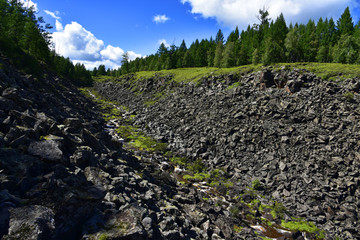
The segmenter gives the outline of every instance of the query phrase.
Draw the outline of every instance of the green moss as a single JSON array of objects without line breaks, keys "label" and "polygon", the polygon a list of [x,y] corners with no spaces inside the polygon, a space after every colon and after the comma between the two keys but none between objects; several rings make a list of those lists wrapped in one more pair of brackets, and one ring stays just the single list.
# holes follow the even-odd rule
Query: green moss
[{"label": "green moss", "polygon": [[228,181],[224,183],[224,186],[227,188],[233,187],[234,185],[234,183],[230,181]]},{"label": "green moss", "polygon": [[282,219],[283,217],[284,219],[284,213],[286,212],[286,208],[285,207],[282,203],[276,202],[275,202],[273,206],[270,208],[272,209],[271,212],[270,212],[273,217],[273,218],[277,218],[278,217]]},{"label": "green moss", "polygon": [[232,206],[229,210],[231,214],[235,217],[240,213],[240,211],[238,207],[234,206]]},{"label": "green moss", "polygon": [[135,138],[140,134],[138,128],[128,125],[120,125],[116,130],[116,131],[122,138],[127,139]]},{"label": "green moss", "polygon": [[201,159],[198,159],[193,162],[187,165],[189,166],[187,166],[188,170],[189,170],[195,173],[198,173],[203,172],[204,168],[204,165]]},{"label": "green moss", "polygon": [[192,180],[203,181],[210,178],[210,175],[205,173],[196,173],[193,175],[185,175],[182,177],[186,180]]},{"label": "green moss", "polygon": [[351,92],[347,92],[342,95],[346,98],[346,100],[350,102],[354,100],[354,94]]},{"label": "green moss", "polygon": [[174,157],[172,157],[169,159],[170,161],[171,162],[178,165],[185,166],[191,161],[187,158],[181,157],[172,156]]},{"label": "green moss", "polygon": [[98,238],[98,240],[107,240],[108,238],[107,234],[101,234]]},{"label": "green moss", "polygon": [[261,239],[266,240],[272,240],[272,238],[264,237],[260,236]]},{"label": "green moss", "polygon": [[260,180],[256,179],[253,181],[252,182],[252,189],[257,190],[261,189],[262,188],[262,184],[261,184]]},{"label": "green moss", "polygon": [[285,222],[283,219],[281,225],[281,226],[292,231],[297,231],[313,233],[319,233],[320,231],[320,229],[316,227],[314,223],[313,222],[301,221],[293,221]]},{"label": "green moss", "polygon": [[227,86],[227,90],[230,90],[238,87],[242,84],[239,82],[235,82],[235,83],[231,85],[228,87]]},{"label": "green moss", "polygon": [[235,224],[233,228],[234,232],[239,233],[242,231],[243,227],[236,225]]},{"label": "green moss", "polygon": [[129,137],[133,140],[129,143],[135,147],[139,148],[141,150],[145,150],[153,152],[156,151],[162,152],[166,152],[167,144],[158,142],[150,137],[142,135],[136,135],[138,136],[133,136]]}]

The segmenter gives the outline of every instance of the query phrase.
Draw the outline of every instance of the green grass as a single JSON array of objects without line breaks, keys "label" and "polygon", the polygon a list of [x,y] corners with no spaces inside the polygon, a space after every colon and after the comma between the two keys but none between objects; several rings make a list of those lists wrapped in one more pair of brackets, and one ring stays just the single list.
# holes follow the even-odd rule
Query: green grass
[{"label": "green grass", "polygon": [[[163,76],[172,76],[172,80],[178,83],[182,82],[187,83],[191,82],[198,84],[200,79],[204,77],[231,74],[241,74],[259,71],[263,69],[265,66],[249,64],[237,67],[227,68],[204,67],[192,68],[183,68],[166,70],[156,71],[143,71],[121,76],[120,78],[131,76],[130,81],[132,83],[138,82],[156,76],[154,75]],[[275,70],[279,70],[284,67],[289,70],[294,68],[303,69],[313,72],[319,77],[325,80],[341,80],[348,78],[360,77],[360,70],[359,65],[332,63],[277,63],[270,66]],[[115,78],[110,76],[98,76],[94,77],[94,81],[101,82],[109,80],[115,80]],[[228,89],[238,87],[241,83],[235,83]]]},{"label": "green grass", "polygon": [[279,69],[283,66],[289,69],[296,68],[301,69],[305,69],[313,73],[317,76],[325,80],[342,80],[348,78],[360,77],[360,69],[359,65],[351,64],[329,63],[315,63],[280,63],[272,65],[273,69]]},{"label": "green grass", "polygon": [[138,135],[129,137],[132,139],[129,144],[135,147],[141,149],[139,150],[144,150],[152,152],[158,151],[159,152],[166,152],[167,144],[165,143],[161,143],[155,140],[150,137],[140,134]]},{"label": "green grass", "polygon": [[235,83],[231,85],[228,87],[227,86],[227,90],[230,90],[238,87],[242,85],[241,84],[240,82],[235,82]]},{"label": "green grass", "polygon": [[182,166],[186,166],[190,161],[188,158],[180,157],[172,156],[174,157],[172,157],[169,159],[170,161],[171,162],[178,165]]},{"label": "green grass", "polygon": [[107,240],[108,238],[107,234],[101,234],[98,239],[99,240]]},{"label": "green grass", "polygon": [[293,221],[285,222],[283,219],[281,225],[281,226],[292,231],[299,231],[303,232],[314,233],[316,234],[318,239],[322,239],[325,238],[324,233],[318,228],[317,228],[313,222],[301,221]]},{"label": "green grass", "polygon": [[203,181],[210,178],[210,174],[204,173],[196,173],[192,176],[193,175],[185,175],[182,177],[186,180],[192,180]]}]

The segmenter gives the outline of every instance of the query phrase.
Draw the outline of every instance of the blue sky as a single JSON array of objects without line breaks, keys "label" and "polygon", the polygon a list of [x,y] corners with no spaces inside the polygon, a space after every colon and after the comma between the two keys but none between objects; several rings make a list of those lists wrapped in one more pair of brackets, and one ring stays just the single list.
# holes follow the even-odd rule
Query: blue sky
[{"label": "blue sky", "polygon": [[90,69],[103,63],[109,68],[116,68],[120,66],[121,57],[124,52],[128,52],[133,59],[155,53],[161,43],[180,45],[181,41],[185,40],[188,46],[196,39],[210,38],[215,35],[220,27],[226,36],[237,26],[242,29],[257,22],[256,16],[260,8],[266,7],[274,20],[282,11],[288,24],[292,22],[306,23],[310,18],[316,20],[320,17],[333,17],[335,22],[347,6],[350,6],[354,22],[359,21],[359,0],[220,0],[95,0],[22,0],[27,5],[35,5],[38,16],[43,16],[46,22],[54,26],[53,33],[54,48],[59,53],[77,62],[84,63]]}]

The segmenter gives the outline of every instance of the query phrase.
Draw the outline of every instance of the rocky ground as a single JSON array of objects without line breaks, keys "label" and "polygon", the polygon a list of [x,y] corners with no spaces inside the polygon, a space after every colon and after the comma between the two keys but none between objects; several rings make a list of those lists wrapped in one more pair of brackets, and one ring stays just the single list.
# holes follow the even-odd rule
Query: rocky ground
[{"label": "rocky ground", "polygon": [[[207,231],[229,239],[241,236],[242,230],[237,233],[234,229],[234,213],[231,209],[232,204],[236,207],[236,196],[241,196],[242,202],[250,203],[258,197],[247,193],[245,189],[258,180],[260,194],[267,200],[282,203],[286,209],[285,213],[314,222],[316,226],[325,231],[325,235],[330,239],[360,239],[359,209],[360,205],[359,175],[360,157],[360,128],[359,124],[360,110],[359,99],[360,79],[349,79],[339,82],[325,81],[304,70],[281,69],[273,70],[269,68],[260,72],[239,75],[207,76],[201,79],[199,83],[177,83],[172,80],[172,76],[157,76],[139,81],[135,81],[129,76],[115,81],[96,84],[95,89],[103,96],[127,106],[135,113],[134,124],[156,139],[168,143],[168,148],[173,152],[192,160],[201,159],[207,172],[219,169],[224,172],[234,185],[222,194],[230,207],[223,211],[226,224],[230,228],[228,236],[224,229],[219,233],[213,230]],[[258,224],[266,215],[262,207],[264,199],[257,206],[258,215],[254,218]],[[246,214],[239,215],[235,219],[254,229],[254,221],[246,221]],[[217,226],[217,221],[209,217],[210,230]],[[199,225],[201,229],[206,220]],[[243,206],[238,207],[243,212]],[[298,237],[293,234],[292,238]],[[198,208],[203,211],[203,207]]]},{"label": "rocky ground", "polygon": [[[268,223],[279,224],[285,212],[273,202],[264,198],[263,203],[269,205],[261,207],[254,189],[227,188],[223,186],[210,186],[205,182],[181,180],[183,171],[161,154],[137,149],[127,145],[123,146],[123,140],[113,131],[118,124],[119,119],[112,119],[108,122],[104,121],[99,105],[83,95],[69,82],[56,76],[44,67],[43,77],[35,77],[21,73],[9,64],[6,57],[0,56],[0,239],[7,239],[184,239],[258,239],[265,230],[283,238],[294,239],[302,239],[306,236],[315,236],[302,231],[290,231],[280,230],[280,226],[272,227],[259,225],[260,217],[268,213]],[[231,191],[236,198],[229,197],[225,191]],[[124,119],[131,114],[124,109]]]},{"label": "rocky ground", "polygon": [[[245,239],[355,239],[359,238],[359,132],[359,79],[347,80],[341,85],[320,80],[310,73],[299,71],[265,71],[254,74],[204,77],[199,84],[174,83],[171,76],[160,76],[131,83],[129,76],[116,82],[99,83],[95,87],[100,94],[120,103],[111,103],[101,100],[96,94],[86,97],[68,81],[55,75],[44,66],[43,77],[36,77],[23,74],[10,65],[5,57],[0,56],[0,239]],[[131,136],[125,137],[120,129],[131,128],[136,125],[157,140],[166,143],[167,149],[147,149],[131,144]]]}]

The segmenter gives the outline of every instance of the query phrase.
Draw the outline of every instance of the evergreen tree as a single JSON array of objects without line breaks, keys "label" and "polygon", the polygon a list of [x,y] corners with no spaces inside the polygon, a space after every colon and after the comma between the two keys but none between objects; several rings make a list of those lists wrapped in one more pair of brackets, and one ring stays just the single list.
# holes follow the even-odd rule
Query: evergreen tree
[{"label": "evergreen tree", "polygon": [[301,49],[299,41],[300,41],[300,34],[298,25],[295,25],[288,33],[286,38],[285,41],[286,54],[288,61],[292,62],[296,62],[300,61],[301,57],[299,50]]},{"label": "evergreen tree", "polygon": [[183,60],[182,63],[183,68],[184,67],[189,67],[193,66],[193,60],[189,50],[184,54]]},{"label": "evergreen tree", "polygon": [[222,29],[219,29],[215,39],[215,43],[217,44],[221,42],[222,46],[224,43],[224,36],[221,30]]},{"label": "evergreen tree", "polygon": [[318,43],[316,33],[316,27],[314,21],[310,19],[307,24],[306,27],[303,44],[302,48],[304,56],[305,61],[310,62],[311,62],[315,61],[318,50]]},{"label": "evergreen tree", "polygon": [[284,52],[282,47],[277,41],[270,37],[266,39],[266,47],[262,62],[266,65],[267,65],[278,62],[282,62],[283,60]]},{"label": "evergreen tree", "polygon": [[97,74],[98,72],[98,76],[102,76],[106,75],[106,72],[105,65],[99,65],[98,70]]},{"label": "evergreen tree", "polygon": [[352,18],[350,12],[349,7],[347,7],[337,22],[337,28],[339,32],[339,36],[346,35],[344,34],[352,35],[354,31],[354,26]]},{"label": "evergreen tree", "polygon": [[338,42],[334,48],[333,53],[333,58],[335,62],[340,63],[345,63],[352,64],[356,62],[359,56],[359,46],[354,37],[351,35],[345,34],[347,35],[342,35]]},{"label": "evergreen tree", "polygon": [[234,53],[234,46],[235,46],[234,42],[228,42],[225,47],[221,61],[221,66],[225,68],[227,68],[235,66],[236,63]]},{"label": "evergreen tree", "polygon": [[223,49],[223,45],[221,41],[220,40],[217,44],[215,52],[214,62],[214,66],[217,67],[221,67],[222,59]]},{"label": "evergreen tree", "polygon": [[237,26],[236,28],[233,32],[232,31],[228,37],[227,42],[227,43],[230,42],[236,42],[239,38],[239,30]]},{"label": "evergreen tree", "polygon": [[256,48],[253,53],[252,64],[256,65],[260,63],[260,53],[258,49],[259,48]]}]

